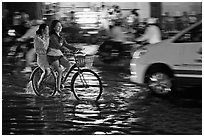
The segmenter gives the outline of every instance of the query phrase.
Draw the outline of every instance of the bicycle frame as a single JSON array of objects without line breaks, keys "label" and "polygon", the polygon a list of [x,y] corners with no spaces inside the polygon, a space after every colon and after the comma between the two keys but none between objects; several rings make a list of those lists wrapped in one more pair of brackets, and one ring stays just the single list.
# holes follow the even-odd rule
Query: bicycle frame
[{"label": "bicycle frame", "polygon": [[[71,67],[65,76],[66,77],[62,77],[61,81],[62,85],[69,76],[72,71],[76,68],[77,68],[77,72],[79,73],[80,77],[80,79],[83,83],[84,86],[86,84],[87,86],[87,81],[86,83],[85,79],[83,75],[81,75],[81,70],[79,66],[77,66],[77,62],[76,55],[75,54],[77,53],[72,52],[72,53],[74,57],[75,62],[74,65],[71,66]],[[35,68],[32,72],[30,76],[29,81],[32,80],[33,76],[33,74],[39,67],[39,66]],[[53,66],[50,67],[51,71],[56,72],[54,69],[54,68],[51,67]],[[64,73],[67,69],[66,69],[62,72]],[[55,77],[57,78],[56,74]]]},{"label": "bicycle frame", "polygon": [[[69,83],[70,84],[71,90],[76,98],[77,100],[86,99],[84,98],[90,99],[90,97],[94,99],[94,100],[98,100],[100,97],[102,93],[102,83],[98,75],[93,71],[89,69],[84,68],[83,60],[79,60],[79,62],[77,62],[79,57],[74,55],[74,57],[75,63],[71,66],[69,70],[65,68],[62,73],[61,84],[60,86],[65,89],[69,87]],[[47,91],[46,88],[51,89],[49,92],[45,92],[45,95],[49,94],[50,96],[54,96],[57,91],[56,86],[57,88],[56,82],[58,75],[56,70],[51,66],[50,67],[51,70],[49,74],[42,78],[47,80],[42,83],[48,86],[41,86],[41,88],[38,87],[40,87],[37,82],[39,82],[39,78],[41,78],[39,74],[41,73],[42,76],[42,71],[40,67],[36,67],[31,74],[30,79],[31,81],[32,79],[32,85],[35,92],[38,96],[44,95],[44,93],[40,91]],[[94,85],[88,85],[92,83],[89,80],[89,76],[93,76],[98,83],[96,84],[98,85],[92,84]],[[96,91],[91,88],[93,87],[97,87],[97,89]],[[93,92],[93,96],[88,96],[91,95],[86,93],[89,93]],[[53,76],[51,77],[49,79],[49,76]],[[88,91],[90,87],[90,89],[92,90]],[[80,64],[81,62],[82,64],[82,65]],[[36,75],[37,77],[34,76]],[[47,77],[48,79],[45,78]],[[73,73],[73,77],[72,75]],[[70,80],[71,78],[71,82]],[[83,95],[84,93],[84,97]]]},{"label": "bicycle frame", "polygon": [[[77,64],[76,55],[75,54],[79,51],[75,52],[70,52],[74,57],[74,61],[75,61],[74,65],[71,66],[71,67],[64,78],[61,80],[63,84],[64,81],[65,83],[65,81],[73,69],[74,71],[74,68],[77,68],[78,72],[79,73],[80,73],[80,69],[77,65],[76,62]],[[67,69],[66,69],[62,72],[64,73]]]},{"label": "bicycle frame", "polygon": [[[63,77],[62,82],[63,84],[73,70],[75,69],[73,68],[77,68],[77,72],[79,73],[81,81],[83,82],[83,86],[85,83],[87,86],[87,81],[86,83],[85,79],[83,75],[81,75],[81,70],[79,66],[77,66],[76,62],[75,64],[71,66],[71,67],[67,73],[65,77]],[[75,62],[77,61],[76,58],[75,54],[74,56]],[[66,72],[66,69],[65,70]]]}]

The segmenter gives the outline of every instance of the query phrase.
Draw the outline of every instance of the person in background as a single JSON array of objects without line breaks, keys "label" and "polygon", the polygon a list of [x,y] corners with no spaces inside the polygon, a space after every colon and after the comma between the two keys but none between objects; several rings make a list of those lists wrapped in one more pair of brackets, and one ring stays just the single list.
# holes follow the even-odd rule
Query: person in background
[{"label": "person in background", "polygon": [[29,28],[30,26],[29,14],[22,10],[21,12],[20,10],[21,18],[21,24],[26,27]]},{"label": "person in background", "polygon": [[133,20],[132,25],[133,29],[137,29],[137,28],[139,24],[139,15],[137,11],[138,10],[140,9],[134,9],[131,11]]},{"label": "person in background", "polygon": [[173,20],[171,16],[170,18],[169,12],[165,12],[162,16],[163,16],[162,19],[163,17],[162,22],[162,30],[163,28],[164,32],[167,32],[168,34],[168,32],[173,30],[172,24]]},{"label": "person in background", "polygon": [[140,33],[137,31],[141,31],[139,29],[139,23],[140,25],[139,19],[139,15],[137,11],[138,10],[140,9],[134,9],[132,10],[131,10],[130,14],[127,18],[128,27],[128,31],[133,34],[134,37],[138,37],[138,33]]},{"label": "person in background", "polygon": [[107,5],[102,4],[101,9],[100,15],[100,19],[102,27],[102,29],[107,30],[109,30],[109,26],[108,15],[108,10],[106,6]]},{"label": "person in background", "polygon": [[189,25],[191,25],[197,22],[197,19],[195,11],[192,11],[189,15]]},{"label": "person in background", "polygon": [[37,55],[37,62],[38,66],[42,69],[43,72],[39,81],[38,82],[38,86],[39,88],[40,84],[42,81],[45,75],[50,73],[49,62],[48,64],[47,55],[47,51],[49,44],[49,26],[46,24],[42,24],[38,27],[40,28],[36,31],[36,35],[34,39],[34,48],[35,52]]},{"label": "person in background", "polygon": [[19,34],[21,37],[23,35],[30,29],[31,25],[32,25],[30,20],[29,19],[29,14],[28,14],[23,10],[19,12],[19,18],[20,16],[19,21],[19,25],[16,25],[15,30],[16,28],[16,30]]},{"label": "person in background", "polygon": [[181,18],[182,24],[182,29],[184,29],[188,27],[189,25],[189,18],[187,12],[183,12],[183,14]]},{"label": "person in background", "polygon": [[117,19],[122,18],[122,14],[121,9],[118,5],[115,5],[114,11],[116,16],[116,18],[119,18]]},{"label": "person in background", "polygon": [[136,41],[145,41],[150,44],[154,44],[160,42],[161,40],[161,32],[160,28],[156,25],[157,23],[157,22],[156,18],[149,18],[147,22],[148,25],[144,33],[141,37],[137,38]]},{"label": "person in background", "polygon": [[47,55],[49,64],[51,64],[58,73],[57,78],[57,91],[60,93],[62,93],[60,87],[61,83],[62,71],[61,65],[68,69],[70,68],[70,64],[69,62],[63,54],[62,51],[64,47],[74,51],[78,49],[74,47],[69,45],[68,44],[64,38],[60,35],[60,33],[62,30],[62,25],[60,21],[58,20],[53,20],[51,24],[50,31],[50,37],[48,50]]},{"label": "person in background", "polygon": [[[40,24],[44,23],[44,21],[42,20],[33,20],[32,23],[32,25],[28,31],[27,29],[27,31],[22,37],[17,39],[17,41],[24,42],[28,41],[29,40],[34,39],[36,32],[38,29]],[[26,54],[26,65],[25,69],[24,69],[20,72],[24,73],[28,73],[32,72],[32,71],[31,67],[33,62],[35,59],[35,54],[36,56],[33,45],[32,47],[28,47],[29,49],[27,53]],[[26,46],[31,46],[29,45],[28,45]]]},{"label": "person in background", "polygon": [[110,44],[113,49],[118,49],[120,53],[123,51],[123,47],[122,43],[127,41],[127,38],[126,33],[125,35],[122,29],[122,20],[118,19],[116,21],[115,19],[113,26],[110,26],[110,30],[108,32],[109,39],[105,41],[101,46],[100,44],[99,51],[100,51],[105,55],[110,52],[110,49],[106,47],[109,47]]},{"label": "person in background", "polygon": [[111,40],[116,41],[125,42],[127,37],[124,33],[122,29],[122,20],[120,19],[118,19],[114,21],[114,24],[115,25],[111,26],[110,30],[109,35],[111,39]]}]

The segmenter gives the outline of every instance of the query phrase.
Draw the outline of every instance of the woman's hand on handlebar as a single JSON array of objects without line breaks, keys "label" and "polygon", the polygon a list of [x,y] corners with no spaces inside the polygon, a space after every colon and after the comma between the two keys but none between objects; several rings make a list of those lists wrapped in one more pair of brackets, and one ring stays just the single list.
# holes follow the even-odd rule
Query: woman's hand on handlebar
[{"label": "woman's hand on handlebar", "polygon": [[77,48],[71,52],[74,54],[81,53],[83,52],[80,52],[84,49],[82,48]]}]

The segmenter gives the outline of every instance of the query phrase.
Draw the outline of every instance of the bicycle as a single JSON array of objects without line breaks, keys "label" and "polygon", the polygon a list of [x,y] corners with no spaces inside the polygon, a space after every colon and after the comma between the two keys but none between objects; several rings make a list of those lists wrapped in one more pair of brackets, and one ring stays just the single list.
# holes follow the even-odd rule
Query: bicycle
[{"label": "bicycle", "polygon": [[[85,100],[89,99],[94,100],[99,100],[102,94],[103,86],[102,88],[102,83],[100,77],[95,72],[90,69],[93,63],[93,56],[86,55],[82,55],[79,51],[75,52],[70,52],[71,56],[72,54],[74,58],[74,66],[73,64],[69,70],[66,70],[68,69],[63,70],[63,75],[61,80],[61,84],[64,88],[65,89],[71,85],[71,91],[77,100]],[[51,72],[45,76],[44,77],[42,81],[40,86],[38,87],[37,83],[41,77],[42,71],[40,67],[36,67],[31,74],[30,79],[32,82],[32,87],[36,95],[41,96],[54,96],[56,93],[56,86],[57,72],[51,66]],[[69,76],[70,75],[71,75],[72,73],[71,80]]]}]

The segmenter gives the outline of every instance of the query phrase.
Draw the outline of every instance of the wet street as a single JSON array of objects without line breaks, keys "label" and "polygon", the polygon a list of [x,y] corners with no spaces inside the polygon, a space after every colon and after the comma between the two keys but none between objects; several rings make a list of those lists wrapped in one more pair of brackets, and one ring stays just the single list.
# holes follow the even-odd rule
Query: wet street
[{"label": "wet street", "polygon": [[78,101],[70,94],[69,96],[63,97],[59,95],[47,98],[45,97],[39,97],[34,94],[28,82],[29,74],[17,73],[11,73],[9,67],[3,65],[2,82],[2,135],[20,135],[18,134],[25,135],[74,135],[78,134],[83,135],[96,135],[94,134],[107,135],[117,134],[124,135],[130,135],[134,134],[141,135],[202,135],[202,102],[201,91],[192,90],[179,93],[175,96],[167,97],[164,98],[153,95],[145,88],[130,83],[129,78],[130,73],[127,67],[119,67],[97,66],[92,69],[99,74],[103,83],[103,92],[102,96],[98,102],[86,101]]}]

